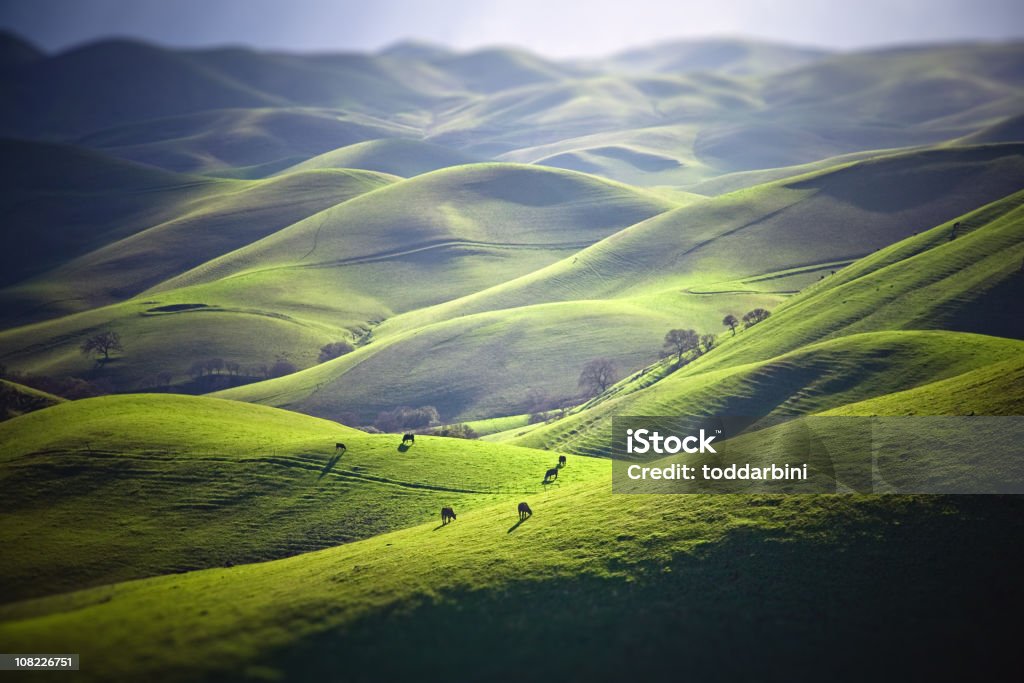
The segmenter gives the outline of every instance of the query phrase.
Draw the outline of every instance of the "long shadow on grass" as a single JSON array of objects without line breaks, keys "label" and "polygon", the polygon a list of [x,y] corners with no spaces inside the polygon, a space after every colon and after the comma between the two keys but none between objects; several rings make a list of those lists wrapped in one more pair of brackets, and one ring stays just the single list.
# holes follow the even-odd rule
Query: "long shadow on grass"
[{"label": "long shadow on grass", "polygon": [[507,533],[511,534],[513,532],[529,518],[527,517],[519,520],[518,522],[508,529]]},{"label": "long shadow on grass", "polygon": [[318,479],[323,479],[326,475],[330,473],[333,468],[341,458],[341,454],[335,454],[325,465],[318,477]]}]

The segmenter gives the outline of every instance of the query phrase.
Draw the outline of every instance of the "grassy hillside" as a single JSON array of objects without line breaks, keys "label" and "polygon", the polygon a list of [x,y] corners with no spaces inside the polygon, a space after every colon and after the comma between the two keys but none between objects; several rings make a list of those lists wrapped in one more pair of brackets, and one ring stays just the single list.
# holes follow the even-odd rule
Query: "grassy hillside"
[{"label": "grassy hillside", "polygon": [[[148,576],[280,558],[364,538],[437,518],[441,506],[453,505],[459,514],[517,495],[543,496],[542,475],[557,459],[550,453],[449,438],[420,436],[411,448],[399,448],[400,436],[365,434],[328,421],[264,407],[201,397],[130,395],[73,401],[3,423],[0,434],[5,446],[0,461],[0,478],[6,491],[0,537],[12,548],[0,562],[6,601]],[[606,463],[574,460],[571,476],[562,477],[564,486],[606,472]],[[342,454],[334,449],[339,440],[349,448]]]},{"label": "grassy hillside", "polygon": [[[0,130],[23,135],[54,134],[76,136],[134,122],[219,109],[308,106],[346,109],[368,114],[392,114],[425,107],[461,92],[458,83],[432,66],[411,60],[351,54],[315,55],[287,55],[236,48],[200,50],[173,50],[128,40],[103,40],[21,65],[1,75],[6,90],[15,94],[14,105],[0,115]],[[149,87],[154,80],[162,83],[160,88]]]},{"label": "grassy hillside", "polygon": [[310,108],[274,108],[222,109],[131,123],[93,133],[79,140],[79,144],[99,149],[111,155],[175,171],[253,177],[261,177],[333,149],[370,139],[410,132],[407,126],[349,112]]},{"label": "grassy hillside", "polygon": [[[23,371],[72,374],[92,372],[93,361],[76,353],[74,346],[95,330],[114,327],[133,348],[101,370],[119,388],[138,389],[140,380],[168,369],[181,379],[193,361],[216,356],[246,365],[269,362],[282,353],[301,368],[315,364],[320,345],[363,335],[371,323],[394,314],[464,295],[537,269],[630,224],[676,206],[658,196],[588,176],[524,166],[484,164],[442,170],[365,193],[150,288],[131,301],[0,333],[0,355],[8,365]],[[140,278],[166,272],[193,259],[200,234],[219,250],[256,237],[255,231],[272,229],[281,220],[332,200],[310,180],[325,178],[347,196],[384,181],[370,171],[312,171],[259,182],[251,193],[267,192],[267,214],[252,214],[253,197],[241,194],[219,212],[212,206],[198,216],[156,227],[138,241],[115,244],[107,254],[99,253],[88,287],[125,286],[114,272],[106,283],[95,277],[108,264],[123,264],[143,255],[135,267]],[[162,255],[168,243],[175,258],[160,256],[158,269],[146,269],[147,259]],[[47,278],[46,287],[60,286],[61,277]],[[202,228],[227,220],[208,236]]]},{"label": "grassy hillside", "polygon": [[[962,217],[962,235],[951,242],[949,223],[902,241],[858,261],[792,298],[766,321],[733,337],[725,334],[718,348],[664,379],[667,363],[643,376],[633,377],[613,389],[593,407],[554,424],[532,428],[513,441],[534,446],[549,445],[564,450],[600,448],[607,434],[611,414],[675,414],[681,412],[754,414],[815,412],[837,406],[816,401],[842,402],[847,387],[886,394],[944,378],[943,368],[959,347],[971,363],[990,364],[1007,360],[996,348],[1018,355],[1024,336],[1015,317],[1005,315],[1020,290],[1020,263],[1024,258],[1020,206],[1022,196],[1018,193]],[[843,357],[860,344],[861,351],[848,357],[861,359],[849,367],[836,358],[827,362],[837,373],[833,382],[811,370],[817,364],[806,356],[843,348]],[[957,330],[1012,337],[1008,340],[953,333],[901,332],[923,328]],[[897,330],[882,336],[858,334],[878,330]],[[896,353],[892,343],[905,347],[908,355]],[[925,361],[929,356],[939,360],[940,367]]]},{"label": "grassy hillside", "polygon": [[62,402],[64,399],[55,395],[5,379],[0,379],[0,421],[9,419]]},{"label": "grassy hillside", "polygon": [[[1020,508],[1013,500],[958,498],[614,496],[603,483],[562,489],[532,504],[535,516],[518,526],[514,499],[464,516],[442,531],[431,523],[341,547],[274,562],[131,582],[0,607],[0,632],[11,647],[42,646],[55,651],[77,647],[83,657],[112,662],[100,672],[83,669],[82,676],[118,680],[157,676],[164,680],[288,676],[311,677],[344,670],[361,679],[389,680],[427,670],[439,676],[475,675],[506,681],[536,670],[536,652],[564,639],[545,674],[606,680],[629,671],[668,680],[679,668],[658,654],[671,647],[695,675],[746,677],[785,665],[788,672],[810,676],[838,659],[855,661],[866,649],[885,659],[889,671],[960,671],[976,648],[1001,642],[989,612],[993,598],[1009,609],[1021,598],[1003,568],[1012,551],[1001,539],[1020,528]],[[748,657],[728,657],[732,641],[744,642]],[[817,618],[795,618],[801,609]],[[126,650],[136,657],[113,657]]]},{"label": "grassy hillside", "polygon": [[480,161],[469,155],[437,145],[416,140],[400,138],[392,138],[367,141],[339,148],[319,155],[288,168],[283,172],[330,168],[346,168],[363,169],[396,175],[407,178],[443,168]]},{"label": "grassy hillside", "polygon": [[[302,172],[270,180],[220,183],[215,194],[179,203],[173,218],[159,220],[145,227],[135,225],[135,232],[120,239],[112,240],[85,254],[67,260],[56,267],[0,292],[8,307],[7,318],[26,322],[34,317],[28,310],[52,317],[57,313],[83,310],[125,300],[167,279],[187,271],[211,259],[247,245],[322,210],[358,195],[384,186],[393,181],[393,177],[371,172],[354,170],[338,171],[327,170]],[[107,197],[112,209],[120,204],[120,197]]]},{"label": "grassy hillside", "polygon": [[824,58],[828,54],[824,50],[749,40],[706,39],[669,41],[649,47],[628,50],[610,58],[614,66],[633,71],[673,74],[692,72],[707,72],[743,76],[757,75],[789,70]]},{"label": "grassy hillside", "polygon": [[218,193],[231,184],[176,174],[119,160],[69,145],[0,139],[0,176],[4,189],[0,196],[5,226],[5,249],[0,251],[0,285],[8,285],[136,232],[144,226],[174,219],[184,205]]},{"label": "grassy hillside", "polygon": [[[515,415],[526,410],[530,391],[543,390],[555,401],[576,397],[579,370],[591,358],[607,356],[616,362],[622,375],[640,369],[655,359],[667,329],[690,326],[702,332],[719,332],[723,316],[759,307],[776,308],[785,297],[863,255],[1016,188],[1024,174],[1024,158],[1016,145],[901,154],[849,165],[681,207],[632,226],[554,264],[487,289],[390,318],[373,329],[373,344],[342,360],[269,383],[231,390],[226,395],[331,417],[353,412],[365,421],[389,405],[434,404],[448,421]],[[884,195],[898,181],[901,192]],[[962,328],[999,334],[998,329]],[[795,344],[759,360],[797,348]],[[519,382],[506,381],[511,372]],[[814,309],[824,316],[831,309]]]}]

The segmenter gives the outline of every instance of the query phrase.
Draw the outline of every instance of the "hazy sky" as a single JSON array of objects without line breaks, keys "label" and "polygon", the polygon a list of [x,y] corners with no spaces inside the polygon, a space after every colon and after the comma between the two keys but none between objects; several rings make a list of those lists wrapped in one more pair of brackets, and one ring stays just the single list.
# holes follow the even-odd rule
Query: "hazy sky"
[{"label": "hazy sky", "polygon": [[743,36],[838,48],[852,48],[900,43],[977,39],[997,40],[1024,36],[1024,0],[665,0],[207,0],[0,0],[0,26],[24,35],[50,51],[94,39],[114,35],[138,37],[163,44],[184,46],[238,44],[293,50],[371,50],[408,37],[463,48],[497,44],[515,44],[552,56],[596,55],[673,38],[709,36]]}]

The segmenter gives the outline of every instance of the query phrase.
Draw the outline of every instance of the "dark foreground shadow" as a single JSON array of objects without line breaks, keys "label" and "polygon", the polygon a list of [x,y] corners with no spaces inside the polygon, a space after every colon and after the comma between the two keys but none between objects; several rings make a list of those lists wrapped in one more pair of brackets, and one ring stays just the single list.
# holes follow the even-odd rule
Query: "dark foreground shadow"
[{"label": "dark foreground shadow", "polygon": [[341,454],[336,454],[330,458],[330,459],[325,465],[318,477],[320,479],[324,478],[333,468],[341,458]]},{"label": "dark foreground shadow", "polygon": [[[536,654],[558,641],[560,654],[544,664],[543,679],[598,683],[635,680],[671,683],[680,680],[680,661],[692,679],[817,681],[843,663],[835,681],[873,680],[884,662],[886,680],[1003,680],[1019,652],[1019,633],[992,614],[993,606],[1013,620],[1024,606],[1024,589],[1015,571],[1019,550],[1005,540],[1024,533],[1024,496],[948,496],[925,500],[880,496],[878,500],[833,496],[815,512],[793,496],[781,496],[781,513],[760,512],[760,524],[733,528],[694,551],[661,555],[639,549],[628,576],[613,573],[532,580],[492,579],[493,583],[444,587],[442,600],[413,600],[383,605],[357,619],[324,623],[325,629],[256,654],[249,663],[270,666],[287,680],[329,680],[342,670],[350,680],[478,681],[518,683],[539,679]],[[747,515],[764,510],[756,497],[730,496]],[[684,513],[666,519],[667,524],[686,518]],[[784,528],[796,519],[800,530]]]},{"label": "dark foreground shadow", "polygon": [[403,442],[403,443],[399,445],[397,449],[399,453],[404,453],[408,451],[411,447],[409,444]]}]

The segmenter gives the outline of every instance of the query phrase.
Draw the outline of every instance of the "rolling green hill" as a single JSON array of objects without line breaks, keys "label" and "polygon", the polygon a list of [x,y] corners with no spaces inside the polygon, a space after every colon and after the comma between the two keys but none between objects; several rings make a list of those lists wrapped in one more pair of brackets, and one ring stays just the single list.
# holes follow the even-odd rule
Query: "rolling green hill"
[{"label": "rolling green hill", "polygon": [[407,178],[440,169],[480,161],[470,156],[438,145],[415,140],[400,138],[390,138],[367,141],[339,148],[322,154],[285,169],[284,173],[310,169],[347,168],[371,170]]},{"label": "rolling green hill", "polygon": [[750,40],[709,39],[669,41],[649,47],[630,50],[615,55],[610,59],[614,66],[632,71],[674,74],[693,72],[710,72],[741,76],[757,75],[790,70],[824,58],[829,53],[820,49],[794,47],[789,45]]},{"label": "rolling green hill", "polygon": [[[1021,230],[1020,192],[960,218],[964,234],[951,241],[949,223],[909,238],[858,261],[791,298],[766,321],[733,337],[725,335],[716,349],[664,379],[665,365],[642,377],[634,377],[614,388],[597,405],[556,423],[516,432],[511,441],[537,447],[547,445],[561,450],[589,452],[605,445],[612,414],[675,414],[679,412],[734,414],[808,413],[838,407],[818,400],[843,402],[848,381],[855,391],[877,391],[880,396],[946,378],[956,364],[952,359],[958,347],[971,364],[987,365],[1008,360],[997,348],[1019,357],[1024,337],[1018,318],[1006,315],[1021,290],[1020,264],[1024,258],[1024,234]],[[834,381],[811,370],[817,363],[802,354],[827,353],[832,348],[854,363],[850,367],[835,357],[825,363],[837,372]],[[1013,340],[967,335],[964,331],[1009,337]],[[960,330],[940,333],[901,331],[922,329]],[[903,362],[893,343],[908,349]],[[872,379],[850,380],[862,373],[872,374]],[[957,373],[979,369],[961,365]],[[794,353],[801,360],[790,363]]]},{"label": "rolling green hill", "polygon": [[[552,453],[423,435],[408,449],[400,448],[397,435],[370,435],[330,422],[270,408],[208,398],[161,395],[124,395],[74,401],[2,423],[0,437],[5,445],[0,461],[0,478],[6,491],[0,537],[12,548],[0,562],[5,602],[147,576],[274,559],[331,546],[436,519],[441,506],[453,505],[459,514],[517,495],[543,496],[542,475],[557,460]],[[562,486],[606,472],[606,462],[574,460],[570,476],[563,477]],[[344,442],[348,450],[338,454],[334,443]]]},{"label": "rolling green hill", "polygon": [[[79,374],[93,371],[91,359],[79,355],[67,339],[80,340],[92,332],[112,326],[134,347],[101,372],[124,389],[147,388],[138,382],[168,369],[180,379],[194,361],[216,356],[245,365],[273,362],[276,355],[286,355],[301,368],[315,364],[320,346],[366,333],[369,322],[472,292],[540,268],[627,225],[676,206],[658,196],[587,176],[532,167],[494,164],[446,169],[384,187],[337,205],[153,287],[130,301],[0,333],[0,354],[11,367],[50,374]],[[219,213],[203,213],[203,221],[187,221],[160,226],[140,242],[115,245],[114,257],[157,242],[162,232],[182,249],[179,264],[193,255],[195,239],[179,239],[202,226],[225,217],[231,221],[215,235],[220,244],[272,226],[266,215],[256,224],[236,207],[250,205],[246,196]],[[341,178],[340,192],[374,184],[372,172],[312,171],[260,182],[256,187],[281,188],[272,205],[279,213],[298,197],[311,197],[296,208],[307,212],[312,202],[326,199],[308,178]],[[169,259],[159,267],[167,270],[175,262]]]},{"label": "rolling green hill", "polygon": [[[58,312],[80,311],[125,300],[169,278],[179,275],[220,255],[236,250],[322,210],[358,195],[387,185],[396,178],[378,173],[354,170],[300,172],[269,180],[224,182],[216,186],[217,192],[198,198],[184,197],[173,212],[160,215],[144,228],[134,222],[135,232],[120,239],[113,239],[84,254],[69,258],[59,265],[0,292],[0,300],[5,301],[5,319],[26,322],[37,316],[55,317]],[[132,203],[131,189],[112,191],[103,198],[112,206]],[[52,258],[49,247],[44,253]]]},{"label": "rolling green hill", "polygon": [[[743,677],[780,665],[809,676],[836,660],[868,650],[885,659],[889,671],[961,670],[962,647],[992,647],[984,610],[1009,588],[1010,576],[989,569],[1011,561],[1012,551],[1001,539],[1020,528],[1020,509],[1014,500],[884,497],[615,496],[598,482],[554,492],[532,505],[534,517],[516,525],[515,499],[463,515],[447,529],[430,523],[343,546],[268,563],[154,578],[0,607],[0,636],[15,649],[37,646],[60,652],[76,646],[84,658],[111,662],[100,672],[83,668],[83,677],[108,680],[281,677],[314,677],[342,670],[383,679],[404,678],[423,670],[450,677],[470,671],[494,680],[509,680],[536,670],[536,653],[562,638],[561,655],[546,666],[546,674],[605,678],[627,672],[665,678],[679,666],[659,655],[667,648],[684,657],[692,674]],[[931,650],[926,659],[904,649],[907,631],[929,645],[954,636],[961,648]],[[782,606],[810,610],[821,619],[779,619]],[[745,642],[745,657],[733,657],[724,636]]]},{"label": "rolling green hill", "polygon": [[329,150],[380,137],[409,133],[413,129],[367,116],[335,110],[290,107],[273,108],[222,109],[132,123],[90,134],[79,140],[79,144],[101,150],[108,154],[174,171],[250,177],[262,177]]},{"label": "rolling green hill", "polygon": [[[328,417],[351,413],[366,421],[388,406],[423,404],[436,405],[446,422],[523,413],[533,390],[542,390],[556,401],[575,398],[580,367],[593,357],[608,356],[628,375],[655,360],[666,330],[690,326],[702,332],[719,332],[723,316],[759,307],[776,308],[787,296],[870,252],[1015,189],[1024,177],[1024,166],[1017,145],[907,153],[856,163],[685,206],[637,224],[550,266],[470,295],[393,317],[373,329],[373,343],[346,358],[278,380],[229,390],[226,397],[260,402]],[[825,336],[823,325],[822,334],[740,362],[769,359]],[[1003,328],[961,326],[954,328],[999,335]],[[829,316],[834,308],[814,304],[815,316]],[[740,346],[725,344],[703,363]],[[916,286],[909,281],[893,299]],[[877,307],[879,302],[865,299],[865,308]],[[858,330],[893,329],[875,326]]]},{"label": "rolling green hill", "polygon": [[55,395],[5,379],[0,379],[0,421],[9,419],[65,401],[64,399]]},{"label": "rolling green hill", "polygon": [[[625,415],[745,416],[756,420],[740,437],[763,462],[790,455],[807,416],[1024,415],[1024,138],[1024,42],[943,44],[832,53],[747,40],[676,41],[589,60],[551,60],[514,48],[453,49],[407,41],[373,53],[292,54],[241,48],[176,49],[111,39],[51,55],[0,31],[1,133],[0,178],[5,240],[0,258],[0,442],[0,650],[81,653],[84,680],[679,680],[785,680],[1003,679],[1019,638],[1007,622],[1024,603],[1012,540],[1024,531],[1021,496],[786,495],[629,495],[611,491],[610,420]],[[977,466],[982,477],[1012,463],[1016,436],[1001,432],[955,462],[872,444],[878,495],[902,466],[930,465],[935,485]],[[376,429],[395,408],[428,406],[440,413],[409,445]],[[860,432],[812,467],[831,492],[852,490],[836,471],[863,452]],[[679,367],[662,351],[665,332],[678,327],[719,335]],[[616,379],[596,396],[577,381],[584,364],[600,357],[616,364]],[[89,337],[112,330],[124,343],[105,360],[80,349]],[[721,320],[760,307],[772,310],[766,320],[731,334]],[[477,430],[482,440],[428,436],[438,423]],[[570,455],[554,482],[541,482],[562,452]],[[459,518],[441,525],[438,508],[451,505]],[[338,358],[321,348],[347,342]]]},{"label": "rolling green hill", "polygon": [[69,145],[5,139],[0,141],[0,180],[5,190],[0,196],[0,208],[4,216],[5,249],[0,251],[0,285],[9,285],[73,258],[135,233],[144,226],[170,220],[179,215],[182,207],[231,187],[230,183],[171,173],[117,159]]}]

